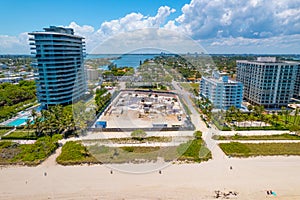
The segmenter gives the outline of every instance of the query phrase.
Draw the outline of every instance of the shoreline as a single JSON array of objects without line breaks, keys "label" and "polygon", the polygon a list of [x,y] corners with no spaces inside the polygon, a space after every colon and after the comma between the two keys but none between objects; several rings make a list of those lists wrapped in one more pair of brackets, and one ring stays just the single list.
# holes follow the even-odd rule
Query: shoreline
[{"label": "shoreline", "polygon": [[[57,164],[53,165],[40,165],[35,167],[19,166],[9,166],[0,170],[0,179],[4,184],[0,188],[0,198],[3,199],[71,199],[214,199],[214,191],[219,190],[225,192],[233,191],[239,194],[232,199],[264,199],[274,197],[265,195],[267,190],[272,190],[278,195],[275,199],[300,199],[300,192],[297,187],[300,177],[300,156],[269,156],[267,157],[243,158],[225,158],[221,160],[210,160],[206,162],[191,164],[171,164],[161,169],[154,170],[153,172],[137,174],[121,172],[104,164],[88,165],[62,166]],[[115,167],[134,167],[134,164],[114,164]],[[147,164],[135,164],[138,165],[146,167]],[[162,170],[160,174],[158,170]]]}]

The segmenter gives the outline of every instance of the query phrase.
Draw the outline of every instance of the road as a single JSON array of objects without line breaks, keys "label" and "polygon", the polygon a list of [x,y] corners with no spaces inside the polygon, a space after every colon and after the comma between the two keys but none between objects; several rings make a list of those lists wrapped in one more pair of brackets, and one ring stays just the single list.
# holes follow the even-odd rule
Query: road
[{"label": "road", "polygon": [[200,115],[196,109],[195,108],[193,103],[189,97],[190,93],[182,88],[179,84],[178,82],[172,81],[172,84],[177,93],[184,101],[188,107],[191,113],[190,115],[192,123],[193,123],[196,129],[196,130],[200,130],[202,133],[202,137],[206,143],[207,147],[208,147],[212,154],[212,158],[215,160],[222,160],[227,158],[227,157],[224,153],[219,147],[217,141],[213,140],[212,138],[212,134],[218,132],[212,127],[213,128],[207,128],[205,123],[201,120]]}]

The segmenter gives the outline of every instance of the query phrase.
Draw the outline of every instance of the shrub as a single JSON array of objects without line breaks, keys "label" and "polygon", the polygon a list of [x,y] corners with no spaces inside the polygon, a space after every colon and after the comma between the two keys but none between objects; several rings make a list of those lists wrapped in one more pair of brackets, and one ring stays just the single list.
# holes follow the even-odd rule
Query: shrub
[{"label": "shrub", "polygon": [[60,164],[64,165],[73,164],[89,163],[93,162],[96,163],[96,159],[92,156],[90,154],[86,148],[86,147],[81,144],[81,143],[74,141],[69,141],[62,146],[62,150],[61,154],[57,157],[56,161]]},{"label": "shrub", "polygon": [[147,135],[145,131],[140,129],[136,130],[131,133],[131,137],[134,139],[139,140],[143,140]]},{"label": "shrub", "polygon": [[195,131],[194,134],[195,139],[202,139],[202,132],[200,131]]}]

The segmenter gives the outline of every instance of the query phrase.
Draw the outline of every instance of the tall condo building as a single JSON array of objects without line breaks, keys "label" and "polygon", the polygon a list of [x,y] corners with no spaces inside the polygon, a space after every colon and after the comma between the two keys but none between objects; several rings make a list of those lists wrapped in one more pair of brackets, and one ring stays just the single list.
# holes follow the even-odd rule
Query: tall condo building
[{"label": "tall condo building", "polygon": [[37,97],[43,108],[50,106],[59,104],[64,105],[80,100],[87,91],[87,86],[86,75],[84,67],[84,38],[79,36],[74,35],[74,29],[51,26],[48,28],[44,28],[44,31],[41,31],[29,33],[30,37],[30,43],[32,52],[35,56],[36,61],[34,65],[36,71]]},{"label": "tall condo building", "polygon": [[237,63],[237,80],[243,83],[244,87],[244,99],[253,104],[263,106],[267,108],[279,108],[283,106],[287,106],[293,96],[295,90],[295,86],[297,75],[299,68],[299,63],[294,62],[290,62],[276,61],[276,57],[258,57],[256,61],[239,60],[235,63]]},{"label": "tall condo building", "polygon": [[296,76],[296,80],[294,90],[294,95],[293,97],[298,99],[299,101],[300,99],[300,64],[299,62],[298,72]]},{"label": "tall condo building", "polygon": [[241,108],[242,101],[243,97],[243,87],[242,83],[235,81],[229,80],[228,75],[224,74],[214,71],[212,77],[202,77],[200,84],[200,96],[203,97],[208,98],[213,104],[215,108],[220,109],[224,109],[226,110],[232,106],[236,107],[237,108]]}]

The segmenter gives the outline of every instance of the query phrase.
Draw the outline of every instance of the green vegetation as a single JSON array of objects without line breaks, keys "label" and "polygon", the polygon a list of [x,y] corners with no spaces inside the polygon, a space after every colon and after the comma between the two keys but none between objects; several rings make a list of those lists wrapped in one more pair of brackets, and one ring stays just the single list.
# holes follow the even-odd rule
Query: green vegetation
[{"label": "green vegetation", "polygon": [[2,55],[0,59],[0,63],[1,63],[7,66],[7,69],[5,70],[9,70],[15,72],[20,72],[20,70],[25,70],[28,72],[32,71],[31,62],[32,62],[32,58],[31,56],[19,55]]},{"label": "green vegetation", "polygon": [[17,113],[18,112],[23,110],[33,105],[33,104],[36,100],[35,82],[33,81],[20,81],[19,84],[4,83],[0,84],[0,121],[3,121],[8,119],[16,115]]},{"label": "green vegetation", "polygon": [[60,137],[62,136],[56,135],[52,137],[52,138],[48,136],[39,138],[34,144],[20,144],[8,141],[4,141],[0,142],[0,164],[12,164],[33,165],[38,165],[54,152],[57,149],[58,145],[58,140],[62,138]]},{"label": "green vegetation", "polygon": [[8,128],[4,127],[2,128],[1,126],[0,131],[0,137],[1,137],[9,131],[13,129],[12,128]]},{"label": "green vegetation", "polygon": [[199,88],[200,90],[199,85],[199,83],[189,83],[184,82],[180,83],[180,84],[185,90],[190,92],[194,94],[195,96],[199,96],[199,91],[200,93]]},{"label": "green vegetation", "polygon": [[133,138],[129,137],[125,138],[115,138],[105,139],[89,140],[85,140],[85,144],[87,142],[92,142],[90,143],[96,142],[107,143],[111,143],[126,144],[124,143],[130,144],[135,143],[135,145],[138,141],[138,143],[155,142],[170,142],[172,141],[172,137],[162,137],[153,136],[149,137],[146,137],[142,140],[137,140]]},{"label": "green vegetation", "polygon": [[212,121],[213,123],[219,130],[224,131],[231,131],[231,128],[227,126],[227,125],[222,118],[222,116],[220,115],[212,114]]},{"label": "green vegetation", "polygon": [[[217,112],[212,114],[212,120],[218,129],[222,130],[223,127],[227,127],[229,126],[233,129],[238,131],[249,130],[289,130],[295,132],[299,132],[300,128],[299,121],[300,123],[299,109],[295,110],[295,114],[293,115],[290,114],[291,111],[284,108],[280,111],[276,112],[272,112],[272,114],[266,114],[264,108],[261,106],[253,106],[249,105],[247,109],[251,112],[243,113],[238,109],[232,106],[226,112],[222,111]],[[247,120],[250,124],[250,126],[238,126],[233,123],[238,122],[243,122]],[[258,122],[256,121],[260,122],[259,126],[252,126],[253,122]],[[263,126],[264,123],[268,124],[267,126]]]},{"label": "green vegetation", "polygon": [[62,165],[73,165],[87,163],[99,163],[88,151],[81,143],[73,141],[68,141],[62,148],[61,154],[58,156],[56,160],[57,162],[58,163]]},{"label": "green vegetation", "polygon": [[177,151],[179,155],[178,161],[186,161],[199,162],[206,161],[212,158],[212,156],[210,150],[206,147],[205,143],[202,139],[202,132],[198,130],[194,132],[194,139],[182,144],[177,147]]},{"label": "green vegetation", "polygon": [[37,139],[35,132],[33,130],[25,131],[21,131],[17,130],[12,132],[8,135],[6,136],[4,136],[0,139],[14,139],[18,140],[27,139]]},{"label": "green vegetation", "polygon": [[105,87],[101,85],[101,86],[100,90],[98,87],[96,90],[96,94],[100,96],[101,96],[107,92],[108,91]]},{"label": "green vegetation", "polygon": [[[175,70],[182,76],[175,79],[178,79],[193,80],[193,81],[198,79],[202,76],[200,72],[199,71],[199,66],[195,65],[194,65],[190,62],[190,56],[189,58],[185,58],[181,56],[169,56],[165,55],[167,56],[159,56],[155,57],[154,61],[159,64],[163,64],[166,69],[168,70],[170,74],[173,74],[172,71]],[[197,64],[201,65],[200,63],[201,61]],[[177,77],[176,75],[172,77]]]},{"label": "green vegetation", "polygon": [[135,74],[134,73],[134,68],[132,67],[117,67],[117,65],[115,64],[111,64],[108,66],[108,70],[104,72],[103,73],[104,78],[106,78],[110,76],[122,76],[127,75],[127,76]]},{"label": "green vegetation", "polygon": [[103,112],[106,107],[109,103],[111,99],[111,93],[107,92],[108,91],[104,88],[102,88],[96,91],[95,102],[97,106],[96,111],[96,113],[100,113]]},{"label": "green vegetation", "polygon": [[[205,161],[211,158],[211,152],[206,148],[204,143],[201,138],[202,134],[200,131],[194,133],[195,139],[187,142],[179,146],[159,147],[158,146],[152,147],[124,146],[119,148],[115,147],[109,147],[102,144],[103,140],[92,140],[83,142],[88,146],[84,146],[79,142],[68,142],[63,146],[62,150],[62,154],[57,158],[57,162],[64,165],[87,163],[137,163],[146,162],[157,161],[158,157],[162,157],[166,162],[171,161],[177,158],[182,161],[186,161],[197,162]],[[117,138],[111,139],[109,141],[121,143],[125,141],[134,142],[134,140],[130,138]],[[142,142],[147,141],[145,140],[156,142],[158,138],[161,143],[160,138],[166,138],[164,137],[151,137],[145,138]],[[100,144],[93,144],[98,141]],[[97,161],[93,160],[96,159]]]},{"label": "green vegetation", "polygon": [[195,139],[190,141],[189,141],[186,143],[182,144],[177,148],[177,152],[178,152],[180,156],[177,160],[186,161],[199,162],[206,161],[212,158],[211,152],[209,150],[205,145],[203,140],[201,139]]},{"label": "green vegetation", "polygon": [[200,108],[201,112],[206,116],[206,120],[209,121],[211,120],[212,116],[212,112],[211,112],[213,108],[212,103],[208,100],[210,99],[204,98],[200,98],[202,99],[198,99],[196,102],[196,105]]},{"label": "green vegetation", "polygon": [[147,134],[144,130],[139,129],[137,130],[136,130],[131,133],[131,137],[136,140],[141,140],[146,139],[144,138],[148,135]]},{"label": "green vegetation", "polygon": [[213,139],[220,140],[300,140],[300,136],[296,135],[289,134],[271,135],[266,135],[248,136],[244,136],[236,134],[237,135],[231,136],[221,136],[215,135],[214,134]]},{"label": "green vegetation", "polygon": [[259,156],[263,156],[284,155],[300,155],[300,143],[260,143],[256,144],[252,143],[245,143],[231,142],[229,143],[223,143],[219,144],[220,148],[223,150],[226,155],[237,157],[242,157]]},{"label": "green vegetation", "polygon": [[199,131],[195,131],[193,135],[194,135],[195,139],[202,139],[202,132],[198,130]]},{"label": "green vegetation", "polygon": [[30,130],[33,129],[37,137],[48,135],[51,136],[55,134],[61,134],[66,137],[73,134],[79,134],[83,132],[87,126],[93,119],[95,111],[91,109],[87,111],[86,106],[82,101],[75,104],[69,105],[64,107],[60,105],[53,106],[48,108],[48,110],[42,110],[39,115],[35,110],[32,110],[31,119],[26,122],[26,128]]},{"label": "green vegetation", "polygon": [[87,146],[87,147],[89,151],[99,162],[104,163],[137,163],[146,162],[157,161],[158,157],[162,157],[166,162],[168,161],[172,161],[179,156],[177,150],[176,152],[177,147],[176,146],[164,147],[147,147],[129,146],[117,148],[118,147],[110,147],[102,145],[90,145],[92,146]]}]

